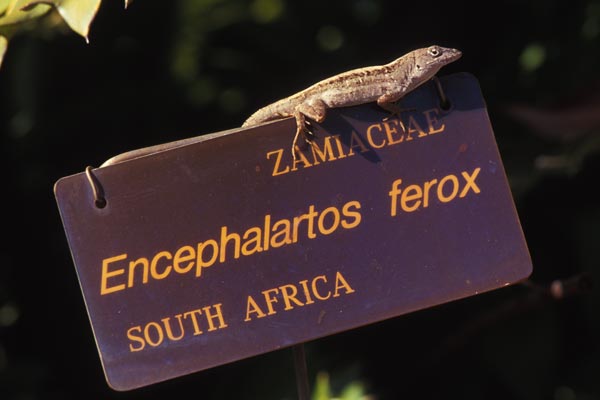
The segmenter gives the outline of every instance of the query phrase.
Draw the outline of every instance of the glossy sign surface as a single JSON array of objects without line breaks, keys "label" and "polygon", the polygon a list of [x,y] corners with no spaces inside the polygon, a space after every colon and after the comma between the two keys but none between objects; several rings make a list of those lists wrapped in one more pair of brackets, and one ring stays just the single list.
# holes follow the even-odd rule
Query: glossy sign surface
[{"label": "glossy sign surface", "polygon": [[107,380],[116,390],[127,390],[306,341],[500,287],[523,279],[531,273],[531,263],[478,83],[469,74],[457,74],[441,79],[442,86],[453,107],[448,111],[440,110],[438,93],[431,82],[407,96],[400,106],[414,110],[393,118],[373,104],[328,111],[326,122],[315,127],[316,141],[293,160],[290,149],[296,123],[291,118],[160,151],[99,168],[93,172],[107,200],[104,208],[95,207],[93,189],[84,173],[63,178],[56,183],[55,192]]}]

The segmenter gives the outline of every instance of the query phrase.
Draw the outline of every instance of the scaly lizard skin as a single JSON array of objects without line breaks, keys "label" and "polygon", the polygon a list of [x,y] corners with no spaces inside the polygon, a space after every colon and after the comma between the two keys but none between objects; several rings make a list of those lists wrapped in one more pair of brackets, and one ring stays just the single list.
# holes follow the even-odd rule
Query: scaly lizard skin
[{"label": "scaly lizard skin", "polygon": [[263,122],[294,116],[297,128],[292,147],[292,153],[295,159],[295,151],[298,139],[301,133],[305,135],[308,133],[306,117],[319,123],[324,121],[327,109],[357,105],[376,101],[380,107],[394,114],[398,114],[401,110],[394,104],[408,93],[429,80],[444,66],[460,58],[462,53],[458,50],[434,45],[429,47],[415,50],[385,65],[360,68],[339,74],[319,82],[300,92],[258,110],[245,121],[242,127],[254,126]]}]

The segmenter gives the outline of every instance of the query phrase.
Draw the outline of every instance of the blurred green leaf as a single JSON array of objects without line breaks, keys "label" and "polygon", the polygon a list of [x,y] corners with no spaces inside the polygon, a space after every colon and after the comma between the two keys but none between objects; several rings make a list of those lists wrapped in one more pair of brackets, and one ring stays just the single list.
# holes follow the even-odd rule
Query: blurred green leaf
[{"label": "blurred green leaf", "polygon": [[600,33],[600,4],[596,3],[592,3],[587,5],[586,12],[586,17],[582,26],[581,31],[584,38],[591,40],[597,38]]},{"label": "blurred green leaf", "polygon": [[365,390],[364,385],[359,382],[352,382],[346,386],[343,390],[340,397],[341,400],[364,400],[368,398],[365,394]]},{"label": "blurred green leaf", "polygon": [[274,21],[280,18],[284,11],[285,5],[282,0],[254,0],[250,6],[250,11],[253,17],[257,22],[262,23],[269,23]]},{"label": "blurred green leaf", "polygon": [[316,382],[312,398],[314,400],[331,400],[331,391],[329,379],[329,375],[324,372],[319,372],[316,377]]},{"label": "blurred green leaf", "polygon": [[48,4],[54,6],[67,24],[71,29],[83,37],[88,41],[89,28],[100,6],[101,0],[51,0],[33,1],[29,0],[27,5],[23,6],[26,8],[40,4]]},{"label": "blurred green leaf", "polygon": [[317,42],[320,48],[325,51],[334,51],[339,49],[343,45],[344,41],[344,36],[341,30],[334,26],[323,26],[318,30],[316,37]]},{"label": "blurred green leaf", "polygon": [[12,12],[13,11],[18,0],[0,0],[0,14],[4,13],[8,14]]},{"label": "blurred green leaf", "polygon": [[2,61],[7,48],[7,40],[4,36],[0,36],[0,66],[2,63]]},{"label": "blurred green leaf", "polygon": [[0,18],[0,27],[8,25],[18,24],[41,16],[47,13],[52,8],[46,4],[34,4],[30,1],[17,0],[8,4],[5,14]]},{"label": "blurred green leaf", "polygon": [[312,398],[314,400],[368,400],[373,398],[366,394],[364,386],[361,382],[357,381],[351,382],[343,388],[340,396],[333,396],[330,383],[329,374],[325,372],[321,372],[317,374],[315,387]]},{"label": "blurred green leaf", "polygon": [[[101,0],[44,0],[40,1],[36,0],[0,0],[0,27],[1,31],[4,35],[0,36],[0,67],[7,48],[8,42],[7,33],[12,34],[16,29],[13,27],[24,23],[30,20],[38,18],[48,13],[54,6],[62,17],[66,24],[74,31],[82,36],[88,41],[89,28],[100,6]],[[10,30],[5,29],[10,26]],[[126,7],[128,3],[126,0]]]},{"label": "blurred green leaf", "polygon": [[6,10],[10,4],[12,0],[0,0],[0,14],[3,14]]},{"label": "blurred green leaf", "polygon": [[521,54],[520,59],[520,63],[522,68],[526,71],[531,72],[537,69],[542,66],[546,59],[546,50],[543,46],[539,44],[534,43],[529,45],[525,48]]}]

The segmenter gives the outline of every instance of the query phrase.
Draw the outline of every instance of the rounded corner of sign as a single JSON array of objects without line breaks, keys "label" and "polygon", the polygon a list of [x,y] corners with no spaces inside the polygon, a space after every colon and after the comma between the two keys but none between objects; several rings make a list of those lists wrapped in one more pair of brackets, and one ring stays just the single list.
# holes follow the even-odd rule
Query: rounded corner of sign
[{"label": "rounded corner of sign", "polygon": [[85,172],[81,172],[73,175],[64,176],[60,178],[56,181],[55,182],[53,186],[53,191],[54,195],[58,198],[60,194],[60,193],[64,191],[65,185],[67,186],[72,185],[73,178],[74,179],[80,179],[81,175],[85,175]]},{"label": "rounded corner of sign", "polygon": [[533,264],[531,260],[529,259],[525,266],[525,267],[523,270],[523,277],[522,279],[524,280],[529,279],[533,272]]},{"label": "rounded corner of sign", "polygon": [[115,370],[110,370],[105,363],[105,361],[101,353],[100,358],[102,368],[106,382],[109,388],[117,392],[124,392],[132,390],[140,387],[144,385],[135,384],[135,382],[130,379],[127,379],[126,375],[119,373]]},{"label": "rounded corner of sign", "polygon": [[53,192],[55,196],[55,197],[59,195],[58,194],[63,183],[66,178],[67,177],[61,177],[54,183],[53,188]]},{"label": "rounded corner of sign", "polygon": [[521,264],[518,269],[518,275],[516,279],[515,279],[513,283],[521,283],[528,280],[531,276],[533,272],[533,264],[531,259],[528,254],[526,258]]},{"label": "rounded corner of sign", "polygon": [[138,387],[136,386],[128,385],[123,382],[112,380],[110,376],[109,375],[105,373],[105,377],[107,384],[109,387],[111,389],[118,392],[124,392],[132,390]]}]

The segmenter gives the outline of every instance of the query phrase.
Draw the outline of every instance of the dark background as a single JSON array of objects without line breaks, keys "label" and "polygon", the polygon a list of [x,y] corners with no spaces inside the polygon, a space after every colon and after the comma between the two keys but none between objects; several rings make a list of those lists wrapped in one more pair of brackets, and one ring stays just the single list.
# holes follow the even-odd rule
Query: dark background
[{"label": "dark background", "polygon": [[535,267],[529,282],[311,342],[306,345],[311,385],[318,371],[328,371],[335,394],[352,381],[363,381],[367,392],[379,399],[415,398],[600,400],[600,292],[594,285],[600,274],[600,200],[596,193],[600,169],[600,1],[412,2],[365,0],[337,1],[245,0],[179,1],[169,2],[136,1],[125,11],[119,1],[104,1],[91,29],[89,46],[73,32],[39,29],[12,38],[0,74],[0,122],[3,230],[0,252],[0,399],[88,398],[153,399],[186,395],[206,399],[292,399],[296,394],[291,350],[278,351],[131,392],[115,393],[106,385],[52,190],[55,181],[125,151],[238,126],[257,108],[333,74],[356,67],[385,63],[412,49],[434,43],[463,50],[463,58],[440,73],[467,71],[479,78]]}]

